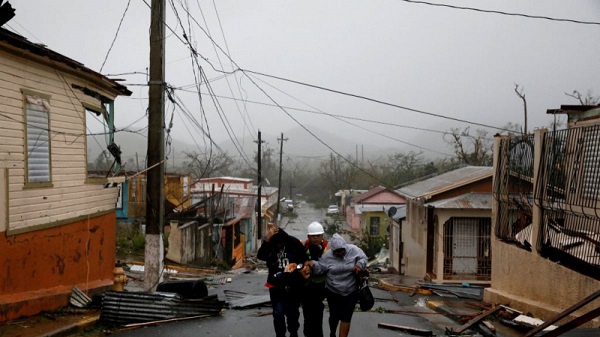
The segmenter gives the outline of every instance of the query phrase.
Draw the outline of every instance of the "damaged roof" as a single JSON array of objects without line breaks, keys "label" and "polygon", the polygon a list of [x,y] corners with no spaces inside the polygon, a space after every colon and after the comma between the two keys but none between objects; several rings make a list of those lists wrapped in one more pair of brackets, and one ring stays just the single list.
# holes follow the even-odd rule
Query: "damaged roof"
[{"label": "damaged roof", "polygon": [[435,195],[462,186],[487,178],[492,177],[494,168],[486,166],[466,166],[416,183],[397,189],[396,192],[403,196],[414,198]]},{"label": "damaged roof", "polygon": [[426,203],[425,206],[430,206],[434,207],[438,209],[491,209],[492,207],[493,196],[492,193],[482,193],[471,192],[455,197],[444,199],[429,203]]},{"label": "damaged roof", "polygon": [[45,45],[33,43],[22,36],[11,32],[3,28],[0,28],[0,49],[30,60],[35,60],[30,56],[37,56],[36,62],[45,63],[49,66],[53,67],[59,64],[75,70],[77,74],[100,87],[111,90],[117,95],[122,95],[129,96],[133,93],[127,89],[127,87],[99,73],[88,68],[81,63],[49,49]]}]

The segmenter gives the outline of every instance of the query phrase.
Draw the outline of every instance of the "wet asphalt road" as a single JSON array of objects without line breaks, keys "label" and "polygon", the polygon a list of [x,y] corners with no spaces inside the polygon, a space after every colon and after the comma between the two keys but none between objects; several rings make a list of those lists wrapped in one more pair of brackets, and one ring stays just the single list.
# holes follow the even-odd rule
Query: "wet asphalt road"
[{"label": "wet asphalt road", "polygon": [[294,218],[283,216],[279,226],[285,230],[289,234],[301,240],[306,239],[307,228],[309,224],[316,221],[322,224],[326,221],[325,209],[315,209],[309,204],[301,200],[295,207],[294,212],[298,216]]},{"label": "wet asphalt road", "polygon": [[[246,337],[257,337],[274,336],[274,329],[272,323],[271,308],[267,305],[242,309],[226,309],[220,316],[196,319],[185,321],[166,323],[156,326],[141,328],[136,330],[117,332],[112,336],[126,336],[130,337],[139,336],[174,336],[178,337],[219,336]],[[378,328],[378,323],[385,323],[408,326],[424,329],[432,330],[435,335],[442,336],[444,331],[441,327],[453,323],[446,318],[435,314],[429,309],[418,305],[424,301],[418,296],[410,297],[408,293],[390,292],[372,288],[376,301],[374,308],[382,308],[401,311],[403,313],[355,312],[352,321],[350,336],[377,336],[386,337],[406,335],[397,331]],[[227,300],[226,292],[230,291],[243,292],[250,295],[268,295],[268,290],[263,286],[266,279],[266,270],[260,268],[252,271],[226,275],[232,278],[232,283],[210,286],[209,294],[217,294],[219,298]],[[327,322],[328,311],[326,307],[324,315],[324,335],[329,336],[329,330]],[[300,336],[302,336],[302,314],[301,316]],[[431,323],[428,319],[438,320],[437,324]],[[420,316],[415,312],[425,312]]]},{"label": "wet asphalt road", "polygon": [[[266,303],[261,305],[243,309],[227,309],[219,316],[169,323],[128,331],[118,332],[112,335],[129,337],[142,336],[168,336],[187,337],[208,336],[257,337],[274,336],[274,330],[272,322],[271,309]],[[399,313],[367,312],[356,311],[352,321],[350,336],[379,336],[386,337],[406,335],[402,332],[379,328],[377,323],[385,323],[397,325],[409,326],[421,329],[432,330],[435,335],[441,336],[445,333],[442,327],[452,325],[452,321],[435,313],[424,306],[424,299],[418,296],[410,297],[408,293],[386,291],[372,288],[376,301],[374,308],[393,310]],[[265,267],[261,265],[253,271],[244,270],[233,271],[224,275],[218,275],[214,278],[227,277],[232,279],[231,283],[213,285],[209,286],[209,293],[218,295],[220,299],[230,301],[236,300],[227,296],[228,291],[241,292],[250,295],[268,295],[267,289],[264,285],[267,275]],[[306,203],[300,203],[295,211],[299,216],[295,218],[283,217],[280,226],[286,230],[289,234],[300,239],[305,239],[307,226],[314,221],[323,222],[326,218],[325,209],[314,209]],[[329,336],[329,328],[327,322],[329,309],[325,308],[323,330],[325,336]],[[299,335],[302,336],[303,323],[301,314]]]}]

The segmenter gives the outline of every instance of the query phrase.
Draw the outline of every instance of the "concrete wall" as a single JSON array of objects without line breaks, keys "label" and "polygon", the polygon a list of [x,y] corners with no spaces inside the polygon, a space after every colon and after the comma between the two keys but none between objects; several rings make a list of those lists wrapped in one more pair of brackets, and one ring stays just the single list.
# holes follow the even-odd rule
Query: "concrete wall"
[{"label": "concrete wall", "polygon": [[359,214],[355,214],[355,210],[354,206],[348,206],[346,209],[346,221],[350,227],[353,231],[360,231],[361,229],[361,215]]},{"label": "concrete wall", "polygon": [[[537,252],[537,237],[542,219],[540,210],[536,203],[532,205],[532,251],[530,252],[492,237],[492,280],[491,287],[484,290],[484,301],[507,305],[517,310],[530,313],[543,320],[549,319],[584,298],[600,289],[600,281],[583,275],[554,262],[541,257]],[[534,182],[537,181],[537,174],[541,153],[542,135],[547,130],[536,130],[535,135],[534,168]],[[574,314],[579,315],[594,308],[600,306],[600,299],[599,298]],[[499,153],[500,138],[496,138],[494,146],[494,153]],[[600,319],[596,318],[587,326],[600,327]],[[497,212],[498,203],[494,199],[492,224]],[[494,168],[498,159],[494,158]]]},{"label": "concrete wall", "polygon": [[2,278],[0,285],[0,322],[36,314],[42,311],[50,311],[66,306],[73,286],[89,294],[99,291],[113,284],[113,271],[115,263],[116,231],[116,217],[114,211],[103,215],[91,217],[60,226],[16,235],[0,235],[0,274]]},{"label": "concrete wall", "polygon": [[426,272],[426,250],[427,228],[426,210],[419,201],[409,200],[407,204],[407,217],[406,222],[402,227],[402,235],[404,243],[403,264],[406,275],[419,277],[423,277]]},{"label": "concrete wall", "polygon": [[[535,317],[545,320],[550,318],[596,291],[600,290],[600,282],[592,278],[584,276],[561,265],[546,259],[533,252],[529,252],[525,250],[492,238],[493,261],[492,266],[492,282],[491,287],[485,289],[484,298],[486,302],[506,305],[523,312],[530,312]],[[585,307],[587,311],[600,306],[600,298]],[[600,327],[600,319],[596,318],[589,326]],[[580,311],[575,314],[582,314],[586,311]]]}]

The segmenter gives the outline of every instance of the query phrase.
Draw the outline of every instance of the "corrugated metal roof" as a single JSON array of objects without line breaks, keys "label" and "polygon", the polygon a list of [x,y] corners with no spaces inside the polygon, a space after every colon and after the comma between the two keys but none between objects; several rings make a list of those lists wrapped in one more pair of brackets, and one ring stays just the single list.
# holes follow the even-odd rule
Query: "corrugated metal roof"
[{"label": "corrugated metal roof", "polygon": [[369,198],[377,194],[386,190],[386,188],[382,186],[378,186],[376,187],[371,189],[367,192],[354,196],[353,201],[357,203]]},{"label": "corrugated metal roof", "polygon": [[404,196],[413,198],[434,195],[441,192],[492,176],[493,172],[493,167],[471,166],[466,166],[416,183],[397,189],[396,192]]},{"label": "corrugated metal roof", "polygon": [[424,204],[427,206],[431,206],[440,209],[491,209],[492,205],[493,197],[492,193],[477,193],[471,192],[456,197],[440,200],[433,202]]}]

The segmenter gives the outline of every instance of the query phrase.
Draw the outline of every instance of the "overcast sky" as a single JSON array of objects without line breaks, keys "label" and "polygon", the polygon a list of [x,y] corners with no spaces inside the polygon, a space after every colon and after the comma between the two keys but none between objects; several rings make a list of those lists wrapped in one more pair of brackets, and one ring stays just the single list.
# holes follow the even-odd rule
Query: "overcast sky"
[{"label": "overcast sky", "polygon": [[[291,1],[173,0],[188,37],[202,58],[198,59],[214,93],[219,96],[217,109],[204,82],[200,88],[206,118],[201,115],[190,50],[182,41],[183,31],[171,6],[167,4],[167,53],[166,80],[192,117],[218,142],[233,138],[255,137],[258,129],[268,135],[278,135],[301,125],[320,138],[329,131],[358,144],[374,144],[406,151],[424,150],[401,142],[416,144],[431,153],[452,151],[430,142],[443,137],[438,133],[415,130],[410,127],[442,131],[470,125],[452,119],[499,127],[509,122],[523,124],[523,105],[513,90],[517,83],[523,88],[528,104],[530,129],[550,124],[551,118],[545,110],[579,102],[564,94],[575,90],[600,96],[599,62],[600,58],[600,1],[505,0],[471,1],[430,0],[434,2],[504,12],[597,23],[584,24],[462,10],[397,0]],[[110,77],[123,79],[133,94],[116,100],[116,127],[139,130],[148,124],[144,116],[147,106],[146,70],[149,62],[149,0],[130,0],[117,0],[91,1],[56,0],[50,1],[10,0],[17,14],[5,27]],[[204,146],[205,141],[190,118],[169,103],[165,112],[168,120],[174,111],[174,138]],[[238,67],[451,118],[446,119],[262,76],[246,73],[252,80],[240,72],[225,77],[214,69],[229,71]],[[315,111],[385,123],[348,120],[352,125]],[[210,34],[218,47],[212,44],[206,33]],[[275,108],[273,101],[287,109]],[[236,65],[220,50],[227,52]]]}]

